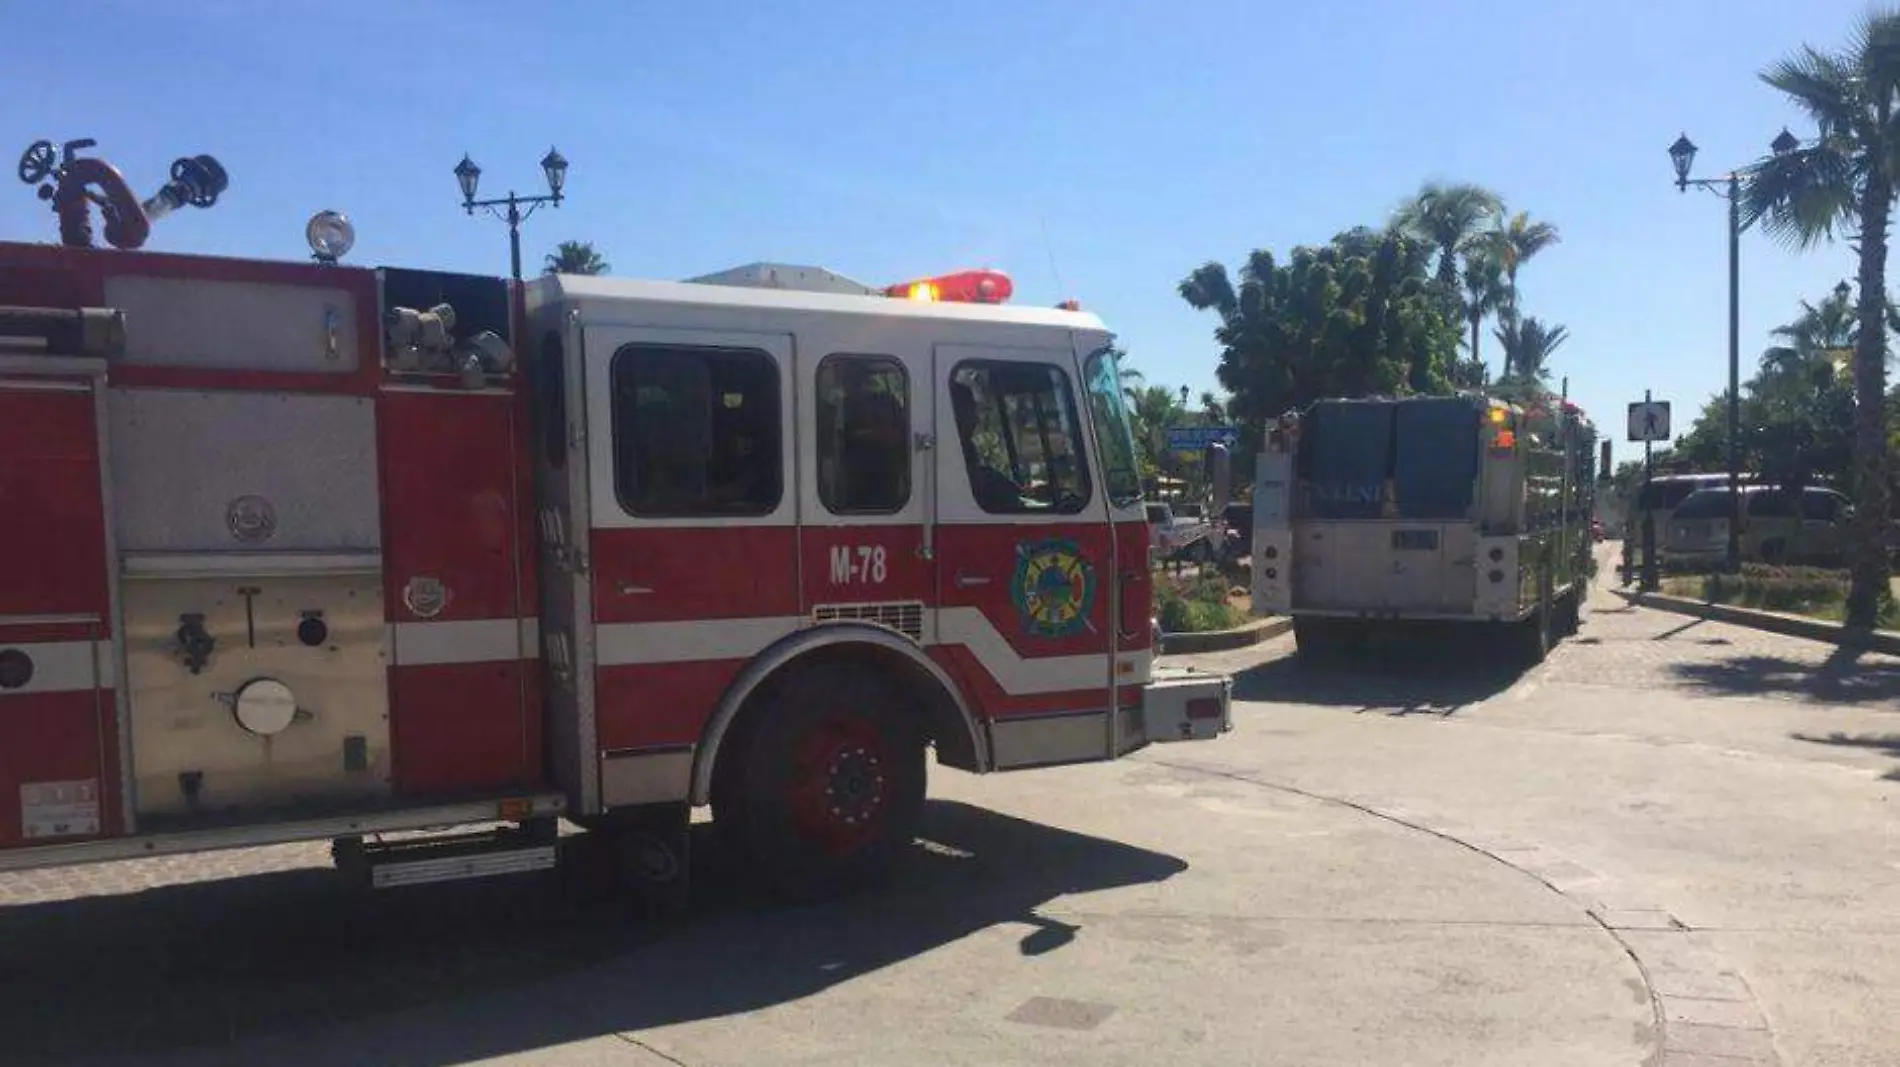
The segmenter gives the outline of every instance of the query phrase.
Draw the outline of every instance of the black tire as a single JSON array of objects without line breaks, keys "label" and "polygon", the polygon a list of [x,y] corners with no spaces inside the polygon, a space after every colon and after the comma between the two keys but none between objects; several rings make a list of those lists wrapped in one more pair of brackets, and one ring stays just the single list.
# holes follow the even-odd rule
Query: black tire
[{"label": "black tire", "polygon": [[1297,653],[1301,658],[1315,662],[1335,661],[1349,657],[1363,645],[1366,635],[1363,625],[1354,619],[1321,617],[1295,617],[1293,624]]},{"label": "black tire", "polygon": [[778,895],[799,900],[831,896],[869,884],[886,875],[910,847],[922,815],[926,788],[925,737],[903,709],[907,702],[902,688],[869,668],[845,663],[824,663],[803,669],[774,687],[744,715],[739,731],[722,745],[711,797],[716,829],[744,857],[753,875]]},{"label": "black tire", "polygon": [[1580,630],[1582,618],[1582,602],[1583,594],[1580,589],[1573,588],[1559,600],[1556,621],[1555,637],[1559,638],[1573,636]]},{"label": "black tire", "polygon": [[1785,542],[1779,539],[1772,539],[1763,542],[1759,549],[1760,558],[1764,564],[1775,566],[1781,565],[1787,561],[1787,546]]},{"label": "black tire", "polygon": [[1545,597],[1529,617],[1515,624],[1511,637],[1515,644],[1518,662],[1526,667],[1535,667],[1546,659],[1552,643],[1553,608],[1550,599]]}]

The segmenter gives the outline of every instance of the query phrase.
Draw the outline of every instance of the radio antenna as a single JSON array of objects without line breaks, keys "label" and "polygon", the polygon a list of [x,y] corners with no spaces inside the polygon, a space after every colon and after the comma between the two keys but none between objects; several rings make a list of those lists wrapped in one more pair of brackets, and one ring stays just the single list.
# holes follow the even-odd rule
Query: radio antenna
[{"label": "radio antenna", "polygon": [[1046,252],[1054,281],[1059,295],[1064,299],[1069,298],[1060,273],[1045,216],[1039,219]]}]

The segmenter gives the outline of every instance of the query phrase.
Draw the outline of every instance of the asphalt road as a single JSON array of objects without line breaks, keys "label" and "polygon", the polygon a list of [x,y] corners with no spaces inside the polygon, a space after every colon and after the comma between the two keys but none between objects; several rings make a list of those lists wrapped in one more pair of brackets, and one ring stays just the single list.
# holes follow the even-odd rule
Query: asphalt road
[{"label": "asphalt road", "polygon": [[985,1064],[1589,1065],[1894,1064],[1900,1049],[1900,854],[1889,808],[1900,773],[1900,662],[1623,606],[1601,598],[1578,636],[1528,675],[1486,664],[1482,644],[1415,634],[1389,640],[1354,668],[1308,670],[1281,643],[1199,659],[1239,674],[1238,730],[1214,744],[1157,746],[1120,763],[986,778],[936,772],[924,842],[897,883],[872,896],[799,909],[759,905],[710,847],[697,854],[698,897],[687,914],[664,918],[633,908],[579,862],[559,876],[366,894],[338,887],[319,847],[287,847],[0,877],[0,1063],[31,1063]]}]

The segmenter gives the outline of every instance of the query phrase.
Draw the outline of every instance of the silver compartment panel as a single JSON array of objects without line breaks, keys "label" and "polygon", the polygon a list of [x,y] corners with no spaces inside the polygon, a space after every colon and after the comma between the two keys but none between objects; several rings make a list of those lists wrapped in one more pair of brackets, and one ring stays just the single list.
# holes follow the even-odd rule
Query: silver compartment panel
[{"label": "silver compartment panel", "polygon": [[[391,795],[384,611],[378,574],[351,576],[305,577],[127,578],[123,584],[127,681],[138,814],[145,816],[279,812],[377,800]],[[286,683],[297,697],[298,720],[268,739],[249,733],[237,723],[228,698],[247,682],[263,676]],[[176,637],[181,614],[201,613],[217,644],[201,674],[193,675],[185,667]],[[322,611],[329,639],[316,648],[303,646],[295,633],[304,611]],[[346,770],[346,738],[362,737],[363,770]],[[203,776],[196,807],[188,803],[179,775],[195,771]],[[243,587],[259,590],[251,598],[256,647],[250,645]]]},{"label": "silver compartment panel", "polygon": [[225,369],[267,369],[278,372],[349,373],[360,365],[353,295],[343,290],[243,281],[209,281],[197,278],[169,278],[127,274],[108,277],[104,283],[106,304],[124,311],[128,325],[126,348],[119,361],[126,363]]},{"label": "silver compartment panel", "polygon": [[[380,547],[375,408],[368,398],[179,390],[115,389],[108,394],[110,466],[119,549],[126,553],[228,551],[372,551]],[[230,515],[233,502],[249,495],[267,500],[275,523],[271,535],[248,543],[233,534]]]}]

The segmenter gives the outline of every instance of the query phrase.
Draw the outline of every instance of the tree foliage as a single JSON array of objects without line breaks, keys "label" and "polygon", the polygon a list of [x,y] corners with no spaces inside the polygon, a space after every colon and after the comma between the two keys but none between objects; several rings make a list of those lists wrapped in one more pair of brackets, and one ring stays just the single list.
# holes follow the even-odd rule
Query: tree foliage
[{"label": "tree foliage", "polygon": [[573,241],[561,241],[554,252],[545,257],[545,274],[598,275],[611,271],[611,265],[589,242]]},{"label": "tree foliage", "polygon": [[1554,351],[1568,339],[1568,329],[1562,325],[1546,324],[1534,316],[1516,317],[1506,316],[1494,333],[1504,353],[1504,380],[1546,385],[1550,376],[1549,360]]},{"label": "tree foliage", "polygon": [[[1462,269],[1462,313],[1468,325],[1470,341],[1470,359],[1482,363],[1480,348],[1481,329],[1484,319],[1504,309],[1511,297],[1502,260],[1489,242],[1480,241],[1467,251]],[[1511,367],[1507,354],[1505,369],[1507,376]]]},{"label": "tree foliage", "polygon": [[1801,248],[1846,235],[1856,243],[1859,269],[1853,368],[1853,456],[1857,504],[1848,624],[1871,627],[1888,592],[1889,565],[1885,542],[1890,503],[1886,363],[1888,325],[1886,271],[1889,220],[1900,178],[1900,12],[1884,11],[1864,16],[1844,48],[1828,52],[1806,45],[1762,73],[1762,81],[1786,95],[1814,123],[1814,138],[1804,145],[1793,137],[1778,139],[1777,152],[1749,169],[1742,188],[1743,223],[1760,223],[1769,234]]},{"label": "tree foliage", "polygon": [[[1452,377],[1462,387],[1484,387],[1490,378],[1481,354],[1484,321],[1494,317],[1503,326],[1521,317],[1522,300],[1517,278],[1523,264],[1561,239],[1555,225],[1532,219],[1528,212],[1509,213],[1500,195],[1479,185],[1428,182],[1397,210],[1392,227],[1428,244],[1435,252],[1434,280],[1443,301],[1466,326],[1467,356],[1455,364]],[[1512,381],[1512,368],[1507,361],[1499,380],[1507,391],[1536,391],[1536,380]]]},{"label": "tree foliage", "polygon": [[1474,184],[1426,182],[1415,195],[1400,208],[1395,219],[1395,228],[1435,248],[1438,256],[1435,277],[1440,291],[1455,299],[1459,281],[1461,256],[1471,247],[1473,239],[1492,230],[1503,213],[1503,203],[1496,193]]},{"label": "tree foliage", "polygon": [[1219,320],[1213,334],[1221,350],[1217,379],[1232,397],[1225,414],[1251,427],[1323,397],[1449,392],[1461,323],[1431,286],[1431,248],[1400,233],[1359,228],[1340,234],[1328,245],[1296,247],[1283,263],[1267,250],[1254,251],[1240,270],[1237,282],[1218,261],[1205,264],[1179,283],[1178,292],[1195,309],[1215,312]]},{"label": "tree foliage", "polygon": [[[1756,373],[1744,383],[1740,405],[1739,459],[1742,469],[1783,485],[1796,486],[1819,482],[1848,486],[1852,477],[1854,400],[1852,378],[1843,372],[1840,356],[1851,344],[1856,329],[1851,292],[1843,287],[1817,304],[1803,300],[1799,316],[1772,332],[1778,343],[1762,352]],[[1726,395],[1710,397],[1699,415],[1676,443],[1675,453],[1699,469],[1722,470],[1727,462],[1728,413]]]}]

